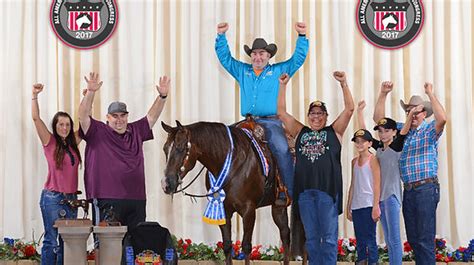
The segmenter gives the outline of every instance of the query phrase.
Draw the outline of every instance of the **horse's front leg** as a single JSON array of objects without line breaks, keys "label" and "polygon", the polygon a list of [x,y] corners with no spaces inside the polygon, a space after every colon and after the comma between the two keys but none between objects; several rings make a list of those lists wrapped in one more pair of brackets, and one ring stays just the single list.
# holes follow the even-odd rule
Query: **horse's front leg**
[{"label": "horse's front leg", "polygon": [[243,211],[242,217],[243,221],[243,228],[244,230],[242,244],[242,250],[245,254],[245,265],[249,265],[250,263],[250,254],[252,249],[252,245],[251,243],[253,231],[255,223],[256,213],[255,207],[250,207]]},{"label": "horse's front leg", "polygon": [[222,225],[219,226],[219,227],[221,231],[223,243],[223,247],[224,253],[226,258],[225,261],[227,265],[231,265],[232,263],[232,258],[231,253],[232,249],[231,230],[231,220],[232,214],[226,216],[226,224]]},{"label": "horse's front leg", "polygon": [[284,253],[284,264],[287,265],[289,264],[290,250],[290,230],[288,224],[288,219],[287,208],[285,207],[277,207],[274,205],[272,205],[272,216],[275,223],[279,229],[280,233],[280,237],[283,245]]}]

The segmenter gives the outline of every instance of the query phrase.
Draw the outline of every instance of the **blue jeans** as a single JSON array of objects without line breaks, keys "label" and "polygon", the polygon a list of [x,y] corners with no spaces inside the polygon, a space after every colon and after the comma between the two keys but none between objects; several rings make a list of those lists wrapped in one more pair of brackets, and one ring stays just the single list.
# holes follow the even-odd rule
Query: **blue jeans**
[{"label": "blue jeans", "polygon": [[60,213],[65,214],[64,218],[77,218],[77,211],[65,205],[60,204],[60,201],[64,199],[77,199],[77,195],[73,194],[65,196],[63,193],[46,190],[44,189],[41,194],[40,205],[44,227],[44,235],[41,252],[41,264],[44,265],[56,265],[54,264],[63,265],[63,255],[64,251],[62,238],[58,236],[58,229],[53,227],[55,221],[61,217]]},{"label": "blue jeans", "polygon": [[410,190],[404,189],[403,202],[403,216],[404,216],[407,239],[414,252],[417,265],[435,264],[435,243],[436,221],[436,211],[440,196],[439,184],[435,183],[427,183]]},{"label": "blue jeans", "polygon": [[323,264],[328,264],[335,265],[337,260],[338,220],[338,197],[336,201],[327,193],[316,189],[312,189],[310,190],[306,190],[302,193],[299,196],[298,202],[301,219],[304,227],[306,240],[305,244],[307,253],[308,253],[309,265]]},{"label": "blue jeans", "polygon": [[273,156],[276,158],[279,171],[283,181],[288,190],[290,197],[292,197],[293,193],[294,171],[294,162],[289,149],[288,143],[282,124],[281,120],[274,118],[270,118],[266,119],[258,119],[255,121],[264,127],[266,139]]},{"label": "blue jeans", "polygon": [[392,195],[380,203],[382,229],[383,227],[385,241],[388,248],[388,250],[390,265],[402,265],[402,246],[400,236],[400,203],[395,195]]},{"label": "blue jeans", "polygon": [[378,262],[378,247],[376,243],[376,224],[373,220],[371,215],[372,213],[372,207],[361,208],[363,209],[352,210],[352,216],[354,229],[357,242],[356,246],[357,254],[357,261],[363,261],[368,259],[368,264],[373,264]]}]

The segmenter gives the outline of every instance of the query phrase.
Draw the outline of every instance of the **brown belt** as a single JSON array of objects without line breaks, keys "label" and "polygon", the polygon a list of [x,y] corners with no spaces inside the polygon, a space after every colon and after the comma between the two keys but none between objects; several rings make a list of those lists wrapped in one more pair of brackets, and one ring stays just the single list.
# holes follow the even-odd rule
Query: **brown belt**
[{"label": "brown belt", "polygon": [[408,190],[414,189],[422,185],[429,183],[439,183],[437,177],[433,177],[435,178],[429,178],[418,181],[413,182],[409,183],[405,183],[404,186],[405,189]]}]

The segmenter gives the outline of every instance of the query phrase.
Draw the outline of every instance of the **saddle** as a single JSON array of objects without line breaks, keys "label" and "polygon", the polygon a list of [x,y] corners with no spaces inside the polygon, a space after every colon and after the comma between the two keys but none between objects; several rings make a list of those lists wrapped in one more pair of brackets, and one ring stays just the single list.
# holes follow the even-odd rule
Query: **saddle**
[{"label": "saddle", "polygon": [[[245,119],[238,122],[233,125],[238,128],[247,130],[256,141],[259,146],[263,151],[263,153],[268,162],[269,158],[270,152],[267,143],[268,143],[265,138],[265,131],[263,127],[259,124],[248,114]],[[286,206],[289,206],[291,203],[291,199],[288,193],[288,188],[284,185],[279,172],[278,165],[275,176],[275,183],[277,187],[275,195],[277,199],[280,193],[284,193],[286,200]],[[268,185],[270,180],[266,175],[266,183],[265,188],[267,191],[267,187],[272,185]],[[258,153],[257,147],[252,145],[254,149],[254,151]],[[265,170],[262,171],[265,172]]]}]

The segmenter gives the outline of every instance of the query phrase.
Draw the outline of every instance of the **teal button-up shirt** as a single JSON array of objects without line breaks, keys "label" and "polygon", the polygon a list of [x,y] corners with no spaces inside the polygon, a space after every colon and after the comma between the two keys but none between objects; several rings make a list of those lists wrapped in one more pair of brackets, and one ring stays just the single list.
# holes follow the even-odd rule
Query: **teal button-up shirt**
[{"label": "teal button-up shirt", "polygon": [[218,59],[225,69],[239,82],[241,98],[241,115],[250,114],[256,116],[269,116],[277,114],[277,103],[279,87],[279,78],[281,74],[286,73],[292,76],[301,66],[304,62],[308,53],[309,43],[307,38],[303,36],[298,37],[295,50],[291,58],[286,61],[274,64],[269,64],[265,66],[261,74],[257,77],[250,64],[239,61],[232,57],[225,34],[218,34],[216,39],[215,48]]}]

